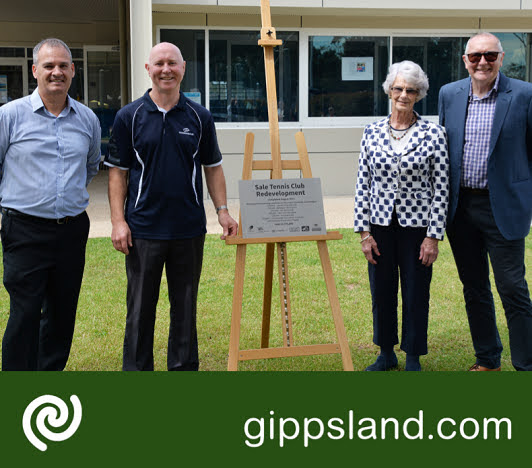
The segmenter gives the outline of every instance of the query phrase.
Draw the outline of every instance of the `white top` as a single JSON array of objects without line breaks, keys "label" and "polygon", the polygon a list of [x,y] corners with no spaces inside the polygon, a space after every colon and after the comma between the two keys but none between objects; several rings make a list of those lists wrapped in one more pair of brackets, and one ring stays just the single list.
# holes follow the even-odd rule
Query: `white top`
[{"label": "white top", "polygon": [[396,139],[391,137],[390,140],[391,145],[394,152],[402,152],[410,140],[411,136],[416,125],[415,124],[404,131],[399,131],[391,129],[391,132],[396,136],[401,136],[405,134],[400,140],[396,140]]}]

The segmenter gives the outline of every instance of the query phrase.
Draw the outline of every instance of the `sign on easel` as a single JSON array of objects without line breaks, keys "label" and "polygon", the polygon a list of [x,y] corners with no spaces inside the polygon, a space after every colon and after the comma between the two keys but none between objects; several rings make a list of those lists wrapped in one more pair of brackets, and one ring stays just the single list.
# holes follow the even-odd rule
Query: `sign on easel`
[{"label": "sign on easel", "polygon": [[300,179],[292,179],[239,180],[239,187],[242,231],[244,238],[273,237],[326,234],[326,228],[320,178]]}]

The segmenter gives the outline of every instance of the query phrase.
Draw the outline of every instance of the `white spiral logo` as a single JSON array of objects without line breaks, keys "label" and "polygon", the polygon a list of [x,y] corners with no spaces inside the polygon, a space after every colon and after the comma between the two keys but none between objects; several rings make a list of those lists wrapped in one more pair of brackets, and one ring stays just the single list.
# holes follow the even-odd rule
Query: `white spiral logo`
[{"label": "white spiral logo", "polygon": [[41,451],[47,451],[47,445],[36,437],[32,429],[31,422],[33,414],[41,405],[55,405],[53,406],[45,406],[39,411],[36,417],[36,427],[41,435],[46,439],[57,442],[66,440],[72,436],[77,430],[80,424],[82,416],[82,407],[79,398],[74,394],[70,398],[73,408],[73,419],[68,429],[61,433],[53,432],[48,429],[47,425],[57,428],[62,426],[68,421],[68,408],[65,402],[61,399],[52,395],[44,395],[35,399],[29,404],[24,412],[22,424],[24,432],[27,438],[35,447]]}]

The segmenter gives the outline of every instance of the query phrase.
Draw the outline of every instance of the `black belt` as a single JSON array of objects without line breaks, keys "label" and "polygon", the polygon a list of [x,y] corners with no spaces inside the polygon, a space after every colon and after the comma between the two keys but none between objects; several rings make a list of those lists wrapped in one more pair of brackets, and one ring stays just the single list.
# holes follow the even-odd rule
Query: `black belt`
[{"label": "black belt", "polygon": [[58,225],[66,224],[74,220],[83,214],[83,212],[78,215],[74,216],[69,216],[62,218],[57,219],[45,218],[35,216],[26,214],[16,210],[9,208],[2,208],[1,211],[2,215],[17,217],[30,220],[34,222],[49,224],[60,224]]},{"label": "black belt", "polygon": [[488,196],[489,194],[489,190],[487,189],[472,188],[466,187],[462,187],[461,186],[460,191],[467,194]]}]

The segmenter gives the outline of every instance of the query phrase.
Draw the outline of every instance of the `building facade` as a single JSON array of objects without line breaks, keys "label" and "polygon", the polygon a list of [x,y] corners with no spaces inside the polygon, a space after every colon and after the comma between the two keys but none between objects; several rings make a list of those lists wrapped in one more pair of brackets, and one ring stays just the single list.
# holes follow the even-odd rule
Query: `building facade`
[{"label": "building facade", "polygon": [[[324,195],[352,195],[361,136],[364,125],[389,113],[389,102],[381,87],[391,63],[407,59],[417,62],[429,74],[429,95],[417,105],[416,110],[431,119],[436,119],[439,88],[444,84],[468,76],[461,58],[468,38],[479,31],[491,31],[500,38],[505,52],[503,72],[512,77],[532,82],[532,0],[510,0],[503,5],[492,0],[463,2],[452,0],[446,2],[405,0],[270,0],[273,25],[283,44],[275,49],[279,122],[282,158],[298,158],[294,135],[299,129],[304,132],[314,175],[321,178]],[[270,158],[263,52],[257,42],[260,37],[260,0],[77,0],[51,2],[63,15],[36,1],[20,0],[0,19],[0,102],[30,93],[35,85],[31,75],[31,46],[44,37],[56,35],[72,45],[78,76],[70,93],[94,109],[100,118],[105,145],[117,108],[144,93],[149,83],[143,64],[152,45],[163,40],[179,46],[188,64],[182,89],[188,96],[210,109],[214,116],[224,161],[229,197],[235,198],[242,167],[245,133],[255,133],[254,158]],[[298,173],[288,173],[285,177],[299,177]],[[34,8],[24,8],[23,3],[32,3]]]}]

